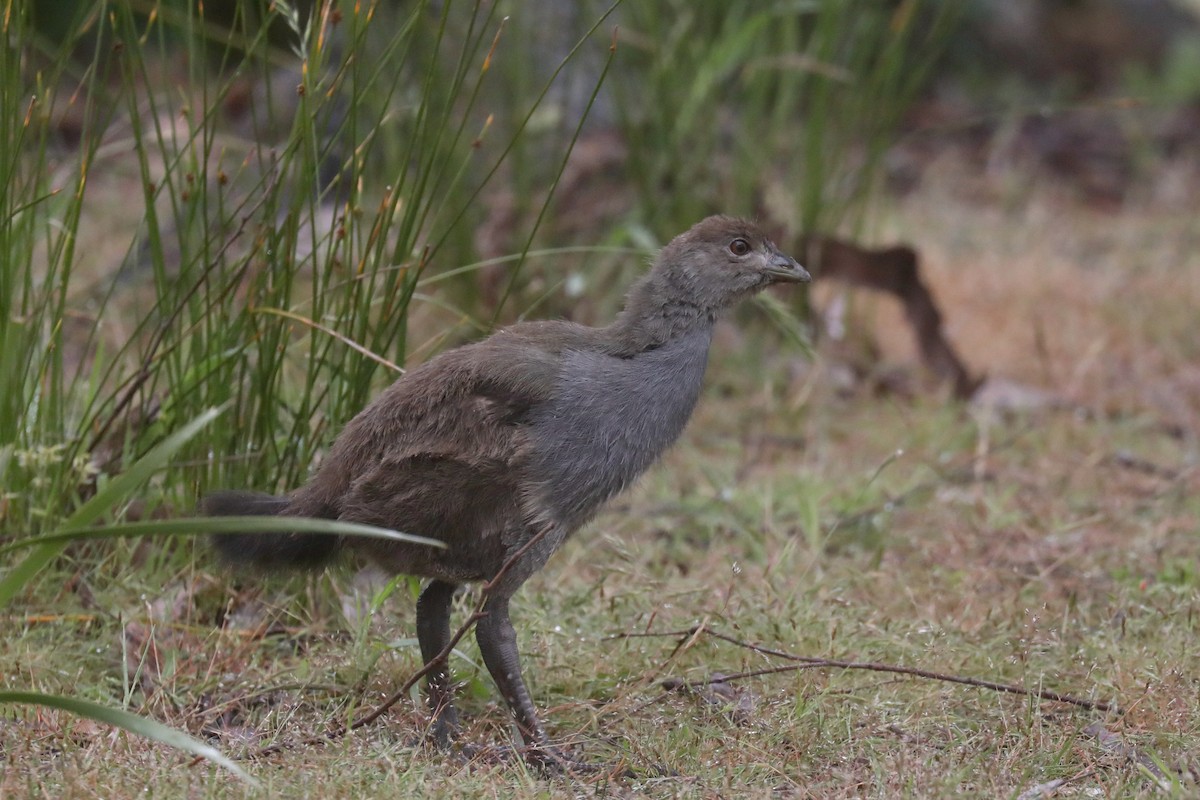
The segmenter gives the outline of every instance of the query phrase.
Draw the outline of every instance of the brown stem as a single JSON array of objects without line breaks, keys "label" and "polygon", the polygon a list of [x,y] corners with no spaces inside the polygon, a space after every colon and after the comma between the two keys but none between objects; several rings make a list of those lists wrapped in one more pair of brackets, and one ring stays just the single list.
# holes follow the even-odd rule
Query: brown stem
[{"label": "brown stem", "polygon": [[1068,704],[1091,710],[1119,714],[1118,706],[1106,702],[1086,700],[1047,690],[1031,690],[1020,686],[949,674],[923,669],[883,663],[828,659],[798,655],[749,643],[715,631],[705,626],[697,626],[689,629],[657,633],[622,633],[609,638],[642,638],[665,637],[679,638],[683,642],[702,634],[763,654],[800,663],[738,673],[711,680],[684,682],[677,679],[668,679],[662,683],[665,689],[676,689],[682,686],[695,687],[764,675],[789,672],[805,669],[828,668],[871,671],[905,675],[970,686]]},{"label": "brown stem", "polygon": [[[226,238],[214,256],[205,267],[201,275],[186,292],[167,317],[160,324],[152,337],[141,364],[126,386],[122,395],[108,416],[95,432],[87,449],[88,454],[93,452],[105,438],[119,416],[131,402],[136,394],[152,375],[151,365],[159,354],[159,349],[169,330],[186,307],[188,302],[221,263],[226,252],[241,236],[254,215],[267,201],[279,180],[277,173],[259,199],[245,210],[232,234]],[[232,281],[221,294],[222,298],[234,285]]]}]

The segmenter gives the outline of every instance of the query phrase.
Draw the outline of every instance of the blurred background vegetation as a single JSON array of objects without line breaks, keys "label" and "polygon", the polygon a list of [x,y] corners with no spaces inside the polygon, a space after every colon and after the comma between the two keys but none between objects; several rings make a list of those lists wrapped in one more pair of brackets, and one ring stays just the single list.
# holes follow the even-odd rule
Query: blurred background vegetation
[{"label": "blurred background vegetation", "polygon": [[228,406],[221,422],[192,443],[163,483],[172,513],[184,512],[207,485],[294,486],[332,433],[407,361],[525,314],[567,315],[593,322],[611,314],[627,281],[654,247],[709,212],[756,214],[771,189],[781,221],[789,228],[860,229],[882,175],[882,157],[958,18],[933,2],[764,3],[751,12],[718,3],[662,2],[611,9],[597,3],[453,3],[439,4],[97,3],[60,1],[15,9],[5,79],[7,135],[4,411],[0,418],[5,530],[30,533],[52,526],[99,483],[172,430],[209,408]]},{"label": "blurred background vegetation", "polygon": [[[661,243],[713,211],[759,216],[786,240],[817,232],[872,241],[877,211],[919,185],[925,163],[952,147],[983,170],[1014,162],[1056,175],[1088,202],[1115,208],[1196,151],[1200,114],[1200,38],[1194,1],[784,0],[746,4],[665,0],[619,4],[574,0],[389,2],[6,0],[0,67],[0,342],[0,543],[52,532],[171,435],[218,407],[220,416],[175,449],[151,483],[125,486],[95,517],[111,524],[188,514],[206,488],[240,486],[279,491],[299,484],[337,428],[407,364],[528,314],[602,322],[620,305],[622,289]],[[136,541],[78,545],[52,566],[53,586],[9,568],[9,589],[32,608],[74,603],[57,590],[84,573],[94,592],[120,597],[122,576],[191,564],[192,543],[149,548]],[[77,689],[99,699],[113,694],[99,685]]]}]

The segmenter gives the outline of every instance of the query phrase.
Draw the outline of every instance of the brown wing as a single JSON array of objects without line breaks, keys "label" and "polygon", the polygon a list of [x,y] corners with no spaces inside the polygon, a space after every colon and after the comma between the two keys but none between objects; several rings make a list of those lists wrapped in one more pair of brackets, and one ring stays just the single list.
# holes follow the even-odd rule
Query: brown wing
[{"label": "brown wing", "polygon": [[[513,518],[521,472],[530,442],[521,422],[529,410],[550,397],[557,383],[564,349],[571,346],[583,328],[565,323],[516,326],[475,344],[449,351],[403,376],[346,426],[314,479],[292,497],[295,513],[368,522],[449,540],[477,541],[505,528]],[[459,505],[473,507],[470,511],[453,511]],[[485,507],[497,507],[495,513],[477,511]]]},{"label": "brown wing", "polygon": [[447,543],[447,550],[407,546],[375,540],[356,542],[358,547],[367,549],[376,559],[397,571],[458,581],[485,579],[503,559],[507,532],[517,532],[523,526],[517,473],[504,462],[460,459],[448,454],[420,453],[397,458],[388,457],[353,482],[342,503],[340,518],[434,538]]}]

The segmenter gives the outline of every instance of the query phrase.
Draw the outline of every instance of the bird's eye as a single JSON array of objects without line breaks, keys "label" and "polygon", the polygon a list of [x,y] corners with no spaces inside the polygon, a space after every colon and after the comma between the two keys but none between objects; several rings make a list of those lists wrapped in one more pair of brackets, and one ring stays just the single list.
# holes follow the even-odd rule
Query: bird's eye
[{"label": "bird's eye", "polygon": [[729,245],[729,251],[736,256],[742,256],[747,254],[751,250],[751,246],[744,238],[735,238]]}]

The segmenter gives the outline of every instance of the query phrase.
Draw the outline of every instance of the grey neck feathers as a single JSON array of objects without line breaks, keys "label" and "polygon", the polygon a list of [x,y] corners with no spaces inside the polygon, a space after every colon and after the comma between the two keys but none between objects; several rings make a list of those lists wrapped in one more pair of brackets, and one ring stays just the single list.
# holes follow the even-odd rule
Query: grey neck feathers
[{"label": "grey neck feathers", "polygon": [[717,314],[717,309],[704,302],[692,292],[682,291],[667,271],[656,268],[632,286],[626,300],[625,307],[605,330],[615,343],[636,353],[659,347],[682,336],[711,329]]}]

